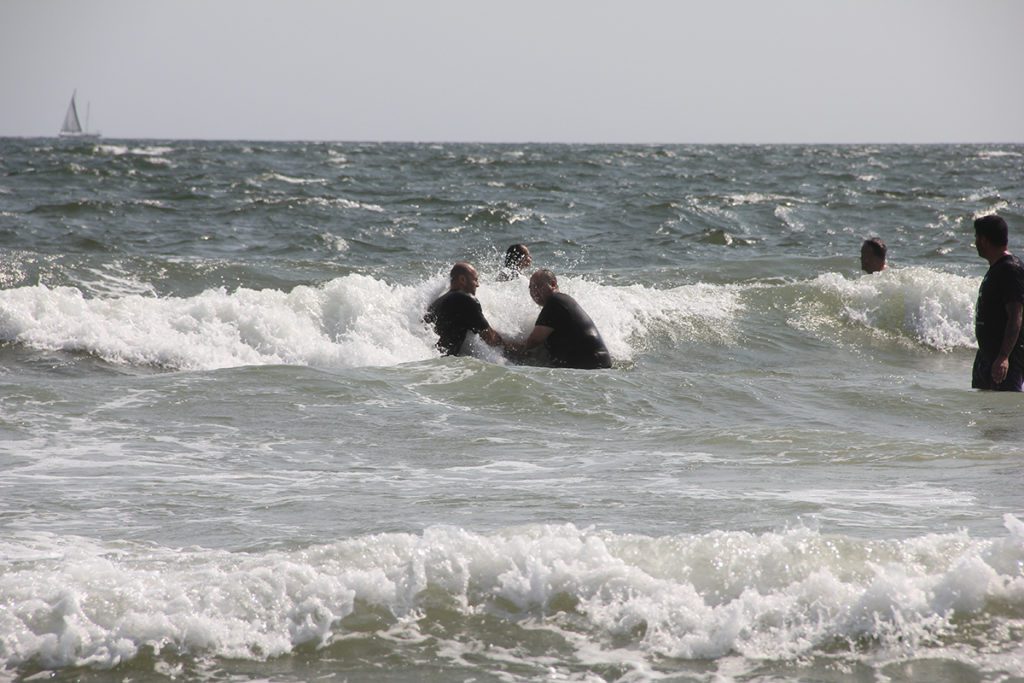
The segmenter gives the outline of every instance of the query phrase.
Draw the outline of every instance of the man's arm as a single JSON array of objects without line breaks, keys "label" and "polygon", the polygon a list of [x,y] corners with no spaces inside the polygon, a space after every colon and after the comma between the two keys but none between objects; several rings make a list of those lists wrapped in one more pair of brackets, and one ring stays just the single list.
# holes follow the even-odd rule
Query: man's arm
[{"label": "man's arm", "polygon": [[470,296],[467,300],[472,302],[469,314],[472,320],[469,329],[478,334],[489,346],[499,346],[504,343],[499,333],[494,330],[483,315],[482,308],[478,300]]},{"label": "man's arm", "polygon": [[512,353],[522,353],[543,344],[554,330],[554,328],[541,325],[536,325],[528,336],[524,342],[515,342],[509,341],[504,344],[505,349]]},{"label": "man's arm", "polygon": [[993,381],[997,384],[1003,383],[1008,373],[1009,367],[1009,356],[1017,342],[1022,326],[1022,318],[1024,318],[1024,305],[1019,301],[1006,303],[1006,309],[1008,318],[999,352],[992,365],[991,374]]},{"label": "man's arm", "polygon": [[504,343],[499,333],[489,327],[482,330],[478,333],[481,339],[483,339],[489,346],[502,346]]}]

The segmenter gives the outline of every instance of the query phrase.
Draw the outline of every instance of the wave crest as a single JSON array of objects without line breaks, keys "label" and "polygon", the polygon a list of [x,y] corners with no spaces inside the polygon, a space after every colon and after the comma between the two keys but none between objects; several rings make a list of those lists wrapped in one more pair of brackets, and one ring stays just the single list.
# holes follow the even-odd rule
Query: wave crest
[{"label": "wave crest", "polygon": [[[298,550],[236,553],[198,549],[178,550],[39,535],[3,542],[0,600],[8,607],[0,615],[0,663],[7,667],[25,665],[111,667],[137,656],[142,648],[164,653],[259,659],[286,654],[305,643],[327,644],[348,638],[405,631],[407,637],[444,639],[453,651],[473,645],[475,620],[488,617],[496,641],[515,640],[521,630],[543,630],[567,647],[597,648],[606,657],[631,651],[654,662],[663,657],[691,660],[720,659],[737,653],[750,660],[798,661],[811,656],[910,660],[944,655],[949,635],[964,628],[972,633],[951,642],[978,642],[995,668],[1019,648],[1013,636],[1024,624],[1024,523],[1007,515],[1005,537],[978,541],[964,534],[932,535],[900,541],[869,541],[799,529],[776,533],[715,532],[694,536],[647,537],[577,528],[571,525],[514,528],[486,535],[449,527],[431,527],[421,534],[379,534]],[[526,665],[543,661],[543,652],[519,651]]]}]

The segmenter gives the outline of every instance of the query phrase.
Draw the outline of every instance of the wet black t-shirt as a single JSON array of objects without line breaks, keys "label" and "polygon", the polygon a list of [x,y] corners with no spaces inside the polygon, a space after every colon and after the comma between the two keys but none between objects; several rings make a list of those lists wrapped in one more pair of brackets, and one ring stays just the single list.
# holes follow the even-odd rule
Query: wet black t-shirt
[{"label": "wet black t-shirt", "polygon": [[[975,319],[975,331],[980,353],[988,358],[993,358],[999,353],[1008,319],[1006,305],[1012,302],[1024,303],[1024,265],[1016,256],[1006,255],[990,266],[980,286]],[[1011,366],[1024,367],[1024,331],[1023,329],[1010,355]]]},{"label": "wet black t-shirt", "polygon": [[566,294],[554,292],[542,309],[536,321],[536,325],[554,329],[544,342],[554,363],[559,366],[582,369],[611,368],[611,359],[603,340],[592,320],[576,301]]},{"label": "wet black t-shirt", "polygon": [[439,337],[437,347],[443,355],[457,355],[469,331],[479,333],[490,327],[483,315],[481,306],[477,299],[468,293],[460,291],[449,291],[429,305],[424,321],[432,324]]}]

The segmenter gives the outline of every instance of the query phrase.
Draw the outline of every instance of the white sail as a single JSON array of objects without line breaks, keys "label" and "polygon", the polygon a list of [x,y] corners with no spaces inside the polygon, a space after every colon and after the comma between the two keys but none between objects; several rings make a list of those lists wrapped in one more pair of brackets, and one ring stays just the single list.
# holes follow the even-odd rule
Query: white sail
[{"label": "white sail", "polygon": [[99,137],[99,133],[92,133],[82,129],[77,111],[76,102],[76,91],[73,92],[59,135],[62,137]]},{"label": "white sail", "polygon": [[77,112],[75,97],[75,92],[73,92],[60,132],[63,135],[73,135],[80,134],[82,130]]}]

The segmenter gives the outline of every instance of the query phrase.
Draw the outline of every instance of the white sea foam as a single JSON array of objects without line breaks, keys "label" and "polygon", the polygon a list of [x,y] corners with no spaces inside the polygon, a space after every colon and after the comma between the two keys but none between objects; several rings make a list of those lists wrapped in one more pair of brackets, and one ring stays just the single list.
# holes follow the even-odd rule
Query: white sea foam
[{"label": "white sea foam", "polygon": [[326,184],[326,179],[320,178],[301,178],[289,176],[279,173],[267,173],[260,176],[260,180],[269,180],[282,182],[295,185]]},{"label": "white sea foam", "polygon": [[[111,362],[198,370],[251,365],[284,364],[334,368],[395,364],[437,357],[434,333],[421,320],[428,303],[445,289],[441,278],[414,285],[394,285],[368,276],[349,275],[316,287],[300,286],[287,293],[275,290],[209,290],[190,298],[148,296],[141,294],[89,298],[78,288],[35,286],[0,291],[0,339],[43,349],[88,352]],[[593,317],[615,359],[631,360],[650,343],[651,334],[710,336],[721,334],[740,307],[735,289],[700,285],[661,290],[635,285],[617,288],[567,276],[562,281],[562,289],[576,298]],[[528,295],[525,281],[488,284],[477,292],[492,327],[509,336],[526,337],[539,311]],[[112,286],[123,288],[128,284],[104,278],[102,295]],[[484,357],[499,359],[480,348]]]},{"label": "white sea foam", "polygon": [[798,232],[802,232],[807,228],[804,222],[794,216],[794,210],[789,206],[779,204],[774,210],[774,215],[788,227],[792,230]]},{"label": "white sea foam", "polygon": [[733,206],[752,204],[782,204],[786,206],[790,206],[797,203],[805,203],[804,200],[798,197],[778,194],[755,192],[747,193],[734,193],[726,195],[725,199]]},{"label": "white sea foam", "polygon": [[91,294],[107,296],[121,296],[131,294],[152,295],[155,291],[151,284],[139,280],[131,274],[129,270],[117,262],[100,268],[87,268],[86,271],[95,275],[95,280],[83,283],[83,288]]},{"label": "white sea foam", "polygon": [[387,365],[428,358],[435,354],[427,330],[419,321],[425,294],[415,288],[394,286],[364,276],[349,276],[318,287],[296,287],[290,294],[274,290],[209,290],[192,298],[158,298],[135,295],[116,298],[86,298],[75,288],[30,287],[0,292],[0,338],[40,348],[90,352],[112,362],[190,369],[208,369],[246,365],[297,364],[324,367],[347,367],[365,365]]},{"label": "white sea foam", "polygon": [[[394,285],[369,276],[349,275],[316,287],[300,286],[288,293],[275,290],[210,290],[189,298],[155,297],[145,283],[130,281],[105,272],[86,292],[75,288],[27,287],[0,291],[0,339],[38,348],[88,352],[111,362],[196,370],[250,365],[283,364],[333,368],[397,364],[436,357],[434,332],[421,322],[426,305],[444,290],[444,279],[438,278],[412,285]],[[798,288],[809,288],[816,294],[791,309],[797,326],[854,324],[881,335],[910,340],[942,351],[973,346],[973,307],[978,285],[974,279],[922,268],[907,268],[851,278],[835,273],[821,275]],[[670,340],[722,344],[734,343],[739,316],[767,313],[747,308],[758,303],[747,295],[763,286],[693,284],[663,290],[641,285],[613,286],[565,275],[560,280],[561,290],[575,298],[594,320],[615,360],[630,361]],[[486,283],[476,292],[490,324],[503,335],[521,339],[530,332],[539,310],[529,298],[525,280]],[[472,335],[469,342],[475,354],[499,363],[500,357]],[[341,252],[348,246],[326,234],[321,237]]]},{"label": "white sea foam", "polygon": [[825,294],[823,303],[834,296],[846,319],[880,333],[900,336],[942,351],[974,346],[973,317],[979,281],[975,279],[920,267],[891,268],[879,273],[848,278],[836,273],[822,274],[811,283]]},{"label": "white sea foam", "polygon": [[360,209],[379,213],[384,212],[384,208],[380,205],[363,203],[343,198],[329,198],[317,197],[315,198],[305,198],[299,201],[304,204],[318,205],[328,207],[334,207]]},{"label": "white sea foam", "polygon": [[994,159],[1006,157],[1011,157],[1015,158],[1024,156],[1020,153],[1006,150],[986,150],[978,152],[977,157],[981,159]]},{"label": "white sea foam", "polygon": [[347,252],[350,248],[349,242],[342,237],[328,232],[325,232],[320,235],[320,239],[332,250],[341,253]]},{"label": "white sea foam", "polygon": [[[999,200],[993,202],[986,207],[975,210],[972,214],[972,219],[976,219],[985,216],[998,213],[1008,208],[1010,204],[1004,200]],[[968,198],[969,201],[974,202],[984,201],[993,195],[990,194],[975,194]]]},{"label": "white sea foam", "polygon": [[[448,608],[465,615],[490,614],[508,627],[548,630],[589,649],[582,656],[614,660],[631,668],[658,657],[704,660],[739,656],[748,661],[798,661],[813,656],[874,662],[956,655],[942,638],[966,626],[972,634],[953,640],[977,642],[975,666],[1004,669],[1023,653],[1013,634],[1024,626],[1024,522],[1007,515],[1005,537],[974,540],[965,534],[931,535],[900,541],[869,541],[799,529],[778,533],[712,532],[700,535],[654,538],[559,526],[523,527],[485,535],[448,527],[427,528],[421,535],[389,534],[362,537],[301,550],[234,553],[196,548],[182,550],[45,535],[20,535],[0,542],[0,666],[11,667],[31,661],[46,667],[81,666],[104,668],[132,659],[147,645],[156,652],[257,659],[286,654],[302,643],[326,644],[349,635],[343,619],[361,610],[391,615],[378,625],[380,635],[399,627],[410,640],[436,630],[435,617],[421,609],[441,594]],[[447,624],[453,657],[473,643],[475,635]],[[599,637],[573,637],[580,620]]]},{"label": "white sea foam", "polygon": [[129,147],[124,145],[100,144],[96,148],[100,153],[115,156],[131,155],[153,157],[161,156],[172,152],[174,148],[163,146],[155,146]]},{"label": "white sea foam", "polygon": [[379,213],[384,212],[384,208],[378,205],[362,203],[344,198],[322,197],[303,197],[282,196],[278,197],[256,197],[247,199],[246,204],[260,206],[289,206],[293,205],[322,207],[327,208],[360,209]]}]

